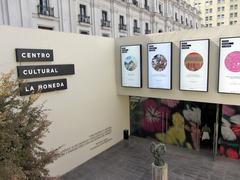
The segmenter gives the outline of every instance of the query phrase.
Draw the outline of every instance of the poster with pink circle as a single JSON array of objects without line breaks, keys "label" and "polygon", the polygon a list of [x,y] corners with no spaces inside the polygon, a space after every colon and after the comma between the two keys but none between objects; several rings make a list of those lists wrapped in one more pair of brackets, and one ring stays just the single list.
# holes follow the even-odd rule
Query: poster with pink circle
[{"label": "poster with pink circle", "polygon": [[230,38],[221,38],[219,47],[220,46],[219,75],[219,84],[218,91],[221,93],[240,93],[240,37],[234,37]]}]

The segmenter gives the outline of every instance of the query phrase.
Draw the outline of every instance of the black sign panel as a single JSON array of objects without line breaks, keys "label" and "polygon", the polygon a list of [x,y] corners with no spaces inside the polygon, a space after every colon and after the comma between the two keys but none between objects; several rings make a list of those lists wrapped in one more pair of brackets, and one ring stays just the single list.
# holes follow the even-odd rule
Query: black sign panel
[{"label": "black sign panel", "polygon": [[16,53],[16,58],[17,62],[29,62],[46,61],[53,61],[53,50],[47,49],[15,49]]},{"label": "black sign panel", "polygon": [[40,81],[34,82],[20,83],[20,94],[21,96],[28,95],[35,93],[42,93],[54,91],[67,89],[67,80],[65,79],[58,79],[56,80]]},{"label": "black sign panel", "polygon": [[22,79],[30,78],[45,77],[55,76],[66,75],[71,75],[75,73],[74,69],[74,65],[72,64],[67,64],[65,65],[47,65],[29,66],[17,66],[18,77]]}]

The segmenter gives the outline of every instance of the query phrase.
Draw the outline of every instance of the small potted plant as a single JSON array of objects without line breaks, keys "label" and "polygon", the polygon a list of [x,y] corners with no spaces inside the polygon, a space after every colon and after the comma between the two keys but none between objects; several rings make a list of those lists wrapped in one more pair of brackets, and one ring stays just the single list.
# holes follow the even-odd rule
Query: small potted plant
[{"label": "small potted plant", "polygon": [[167,164],[162,157],[166,152],[166,146],[165,144],[152,142],[151,147],[150,145],[150,150],[153,155],[154,159],[154,162],[152,164],[152,180],[166,180],[168,179],[168,175]]}]

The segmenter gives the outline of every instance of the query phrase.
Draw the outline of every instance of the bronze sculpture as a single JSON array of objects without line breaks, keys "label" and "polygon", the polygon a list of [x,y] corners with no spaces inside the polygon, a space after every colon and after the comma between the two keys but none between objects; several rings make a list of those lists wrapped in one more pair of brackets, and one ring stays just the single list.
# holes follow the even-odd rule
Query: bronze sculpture
[{"label": "bronze sculpture", "polygon": [[158,143],[158,144],[154,142],[152,142],[150,146],[150,152],[153,154],[154,158],[154,165],[157,166],[164,166],[165,164],[165,162],[163,158],[162,158],[163,156],[166,152],[166,145],[162,143]]}]

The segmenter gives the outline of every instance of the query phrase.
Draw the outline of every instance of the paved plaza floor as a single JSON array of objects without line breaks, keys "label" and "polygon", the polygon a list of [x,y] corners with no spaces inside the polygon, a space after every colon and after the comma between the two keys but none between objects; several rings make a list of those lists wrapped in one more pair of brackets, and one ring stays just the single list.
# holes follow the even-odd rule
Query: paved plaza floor
[{"label": "paved plaza floor", "polygon": [[[151,180],[151,163],[154,161],[149,149],[152,140],[135,137],[130,137],[130,140],[124,140],[109,149],[83,164],[77,167],[63,176],[62,177],[63,180]],[[240,160],[232,160],[221,156],[216,158],[216,162],[212,160],[211,152],[197,152],[174,146],[167,145],[167,151],[165,158],[168,164],[168,179],[171,180],[240,180]]]}]

